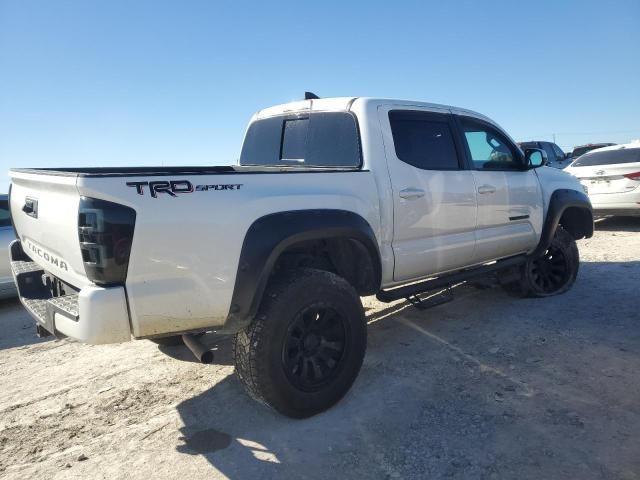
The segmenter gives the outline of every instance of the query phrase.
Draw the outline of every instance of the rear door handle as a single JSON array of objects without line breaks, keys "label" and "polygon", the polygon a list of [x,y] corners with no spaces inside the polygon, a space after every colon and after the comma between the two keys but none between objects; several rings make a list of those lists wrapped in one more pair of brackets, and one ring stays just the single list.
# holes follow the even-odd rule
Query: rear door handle
[{"label": "rear door handle", "polygon": [[406,199],[414,199],[422,197],[425,195],[425,191],[423,189],[413,188],[407,188],[400,191],[399,194],[400,197]]},{"label": "rear door handle", "polygon": [[479,186],[477,190],[479,194],[492,194],[496,192],[496,188],[495,186],[484,184],[486,185],[483,185]]}]

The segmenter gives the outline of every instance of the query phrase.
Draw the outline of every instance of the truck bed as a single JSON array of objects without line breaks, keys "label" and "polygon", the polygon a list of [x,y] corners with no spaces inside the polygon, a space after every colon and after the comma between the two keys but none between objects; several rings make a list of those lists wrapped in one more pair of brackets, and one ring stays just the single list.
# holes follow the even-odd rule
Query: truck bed
[{"label": "truck bed", "polygon": [[[80,213],[81,203],[88,199],[106,202],[135,211],[135,222],[125,283],[132,335],[136,338],[222,326],[229,312],[242,245],[250,226],[258,219],[276,212],[316,209],[348,210],[356,212],[377,231],[379,227],[379,205],[376,186],[372,174],[359,168],[340,169],[328,168],[230,166],[171,167],[48,168],[12,170],[11,211],[23,250],[39,269],[81,292],[78,303],[81,310],[84,296],[98,292],[103,295],[118,287],[97,288],[86,273],[86,265],[96,261],[84,257],[81,236],[86,228]],[[190,186],[171,194],[165,192],[151,193],[154,184],[168,185],[172,183]],[[93,336],[91,342],[112,341],[111,337],[98,340]],[[91,313],[87,313],[80,324],[89,322]]]}]

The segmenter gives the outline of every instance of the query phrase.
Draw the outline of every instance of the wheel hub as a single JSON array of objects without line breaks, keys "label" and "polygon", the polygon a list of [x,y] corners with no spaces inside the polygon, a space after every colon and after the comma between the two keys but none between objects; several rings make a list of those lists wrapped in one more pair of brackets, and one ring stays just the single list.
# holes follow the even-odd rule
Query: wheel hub
[{"label": "wheel hub", "polygon": [[296,316],[289,327],[283,347],[282,359],[285,373],[289,379],[297,388],[307,391],[315,391],[332,380],[341,368],[347,340],[347,333],[346,320],[334,309],[317,306],[309,306]]},{"label": "wheel hub", "polygon": [[563,251],[556,246],[552,245],[545,254],[531,263],[530,270],[532,281],[541,292],[548,293],[552,293],[563,287],[569,279],[570,271],[568,260]]},{"label": "wheel hub", "polygon": [[303,349],[305,356],[309,356],[314,354],[320,344],[322,339],[317,335],[313,333],[305,335],[303,342]]}]

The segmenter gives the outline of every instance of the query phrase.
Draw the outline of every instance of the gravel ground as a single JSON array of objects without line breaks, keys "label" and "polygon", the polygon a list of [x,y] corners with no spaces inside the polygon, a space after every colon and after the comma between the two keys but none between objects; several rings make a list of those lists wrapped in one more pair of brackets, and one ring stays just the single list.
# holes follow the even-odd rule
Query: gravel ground
[{"label": "gravel ground", "polygon": [[361,374],[347,397],[330,411],[304,421],[289,420],[248,399],[233,374],[228,340],[210,338],[217,351],[216,365],[197,365],[184,347],[159,347],[145,340],[110,346],[88,346],[65,341],[35,339],[32,321],[16,301],[0,304],[0,388],[0,477],[8,479],[45,478],[109,479],[222,478],[395,478],[640,479],[640,301],[640,219],[608,219],[598,223],[595,237],[579,243],[583,263],[574,289],[560,297],[524,300],[509,297],[498,288],[480,289],[465,285],[456,289],[456,301],[421,312],[403,302],[387,305],[365,298],[370,325],[368,351]]}]

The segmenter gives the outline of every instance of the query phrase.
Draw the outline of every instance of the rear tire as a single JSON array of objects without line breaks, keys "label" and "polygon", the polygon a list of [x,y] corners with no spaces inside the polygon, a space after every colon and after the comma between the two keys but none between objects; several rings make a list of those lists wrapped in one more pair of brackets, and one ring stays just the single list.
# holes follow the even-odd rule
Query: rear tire
[{"label": "rear tire", "polygon": [[328,409],[340,400],[351,387],[361,368],[366,348],[367,333],[365,316],[358,294],[346,280],[330,272],[311,269],[301,269],[288,272],[269,283],[257,315],[246,329],[236,335],[233,344],[233,352],[237,376],[253,398],[270,406],[284,415],[295,418],[306,418]]},{"label": "rear tire", "polygon": [[574,285],[579,269],[579,252],[574,238],[559,225],[548,249],[543,255],[528,260],[520,269],[520,277],[517,281],[504,285],[505,290],[514,295],[526,297],[546,297],[565,293]]}]

